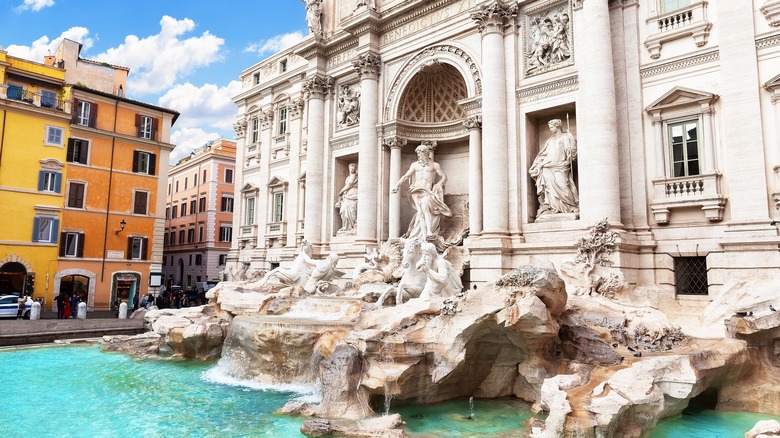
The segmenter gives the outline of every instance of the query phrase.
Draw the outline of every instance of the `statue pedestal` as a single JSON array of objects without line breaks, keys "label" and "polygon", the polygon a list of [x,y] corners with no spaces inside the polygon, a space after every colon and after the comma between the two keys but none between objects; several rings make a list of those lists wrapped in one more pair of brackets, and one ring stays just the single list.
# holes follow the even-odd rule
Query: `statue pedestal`
[{"label": "statue pedestal", "polygon": [[579,217],[579,213],[554,213],[552,214],[546,214],[536,218],[533,223],[557,222],[577,220]]}]

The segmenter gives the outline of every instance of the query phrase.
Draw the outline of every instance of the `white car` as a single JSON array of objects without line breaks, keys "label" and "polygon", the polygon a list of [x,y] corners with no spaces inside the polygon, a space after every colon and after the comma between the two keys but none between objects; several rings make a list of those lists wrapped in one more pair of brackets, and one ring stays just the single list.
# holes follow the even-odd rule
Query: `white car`
[{"label": "white car", "polygon": [[[18,303],[19,297],[15,295],[2,295],[0,298],[0,318],[16,318],[18,311]],[[30,310],[33,302],[30,297],[26,297],[26,307],[24,313],[24,319],[29,319],[30,315]]]}]

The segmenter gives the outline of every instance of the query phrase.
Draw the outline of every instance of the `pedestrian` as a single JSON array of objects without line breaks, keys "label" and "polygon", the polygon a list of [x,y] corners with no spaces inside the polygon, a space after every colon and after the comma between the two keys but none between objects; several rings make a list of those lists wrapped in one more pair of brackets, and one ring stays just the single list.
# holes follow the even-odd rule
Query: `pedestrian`
[{"label": "pedestrian", "polygon": [[71,314],[71,302],[68,296],[63,299],[63,319],[69,319],[72,317]]},{"label": "pedestrian", "polygon": [[75,292],[74,294],[71,298],[71,313],[73,318],[77,313],[78,307],[78,305],[80,301],[80,297]]},{"label": "pedestrian", "polygon": [[22,319],[23,319],[25,310],[26,308],[26,298],[25,296],[21,296],[18,301],[18,305],[17,320]]},{"label": "pedestrian", "polygon": [[135,293],[133,297],[133,311],[138,310],[139,306],[139,294],[137,293]]},{"label": "pedestrian", "polygon": [[64,305],[64,296],[61,292],[56,298],[57,310],[57,319],[63,319]]}]

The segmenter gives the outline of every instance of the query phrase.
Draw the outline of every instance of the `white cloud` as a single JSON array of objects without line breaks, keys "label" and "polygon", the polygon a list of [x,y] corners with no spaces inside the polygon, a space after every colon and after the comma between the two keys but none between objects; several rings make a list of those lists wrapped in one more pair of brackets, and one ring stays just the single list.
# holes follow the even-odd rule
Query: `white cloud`
[{"label": "white cloud", "polygon": [[304,39],[307,35],[300,31],[275,36],[266,40],[251,44],[244,49],[244,52],[251,52],[256,54],[261,57],[278,52],[293,46]]},{"label": "white cloud", "polygon": [[177,145],[171,154],[169,163],[173,165],[181,159],[187,156],[193,151],[205,145],[208,142],[222,138],[218,133],[211,132],[207,132],[199,128],[181,128],[173,131],[171,135],[171,143]]},{"label": "white cloud", "polygon": [[87,50],[94,45],[94,40],[89,37],[89,30],[84,27],[71,27],[54,39],[49,39],[47,35],[42,36],[33,42],[30,46],[18,45],[9,45],[6,49],[9,55],[37,62],[42,63],[46,55],[54,54],[62,40],[66,38],[83,44],[83,50]]},{"label": "white cloud", "polygon": [[23,4],[19,5],[17,8],[18,11],[31,10],[36,12],[46,7],[50,7],[55,4],[55,0],[24,0]]},{"label": "white cloud", "polygon": [[126,36],[124,43],[103,53],[93,56],[94,60],[125,66],[132,70],[128,80],[128,94],[150,94],[160,92],[172,86],[177,80],[198,69],[207,66],[220,59],[220,49],[225,41],[207,31],[200,35],[180,40],[181,36],[194,30],[196,24],[189,18],[178,20],[169,16],[163,16],[160,22],[161,29],[160,33],[143,38],[133,35]]},{"label": "white cloud", "polygon": [[212,84],[206,84],[198,87],[190,83],[175,85],[159,98],[158,105],[175,110],[182,113],[175,125],[176,128],[209,127],[228,132],[232,132],[232,126],[236,119],[237,109],[231,98],[240,92],[241,86],[240,81],[232,81],[226,86],[222,87]]}]

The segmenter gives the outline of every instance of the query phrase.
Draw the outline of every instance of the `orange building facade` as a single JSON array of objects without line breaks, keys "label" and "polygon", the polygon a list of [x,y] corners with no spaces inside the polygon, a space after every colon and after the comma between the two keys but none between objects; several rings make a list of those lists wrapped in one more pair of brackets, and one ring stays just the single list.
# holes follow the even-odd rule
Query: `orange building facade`
[{"label": "orange building facade", "polygon": [[230,247],[232,232],[236,143],[228,140],[219,140],[205,145],[181,160],[169,170],[165,215],[165,229],[163,263],[163,270],[166,286],[177,285],[202,289],[206,283],[214,283],[220,280],[220,273],[225,267],[225,260]]},{"label": "orange building facade", "polygon": [[124,98],[116,95],[77,85],[73,89],[73,109],[66,154],[67,176],[60,240],[58,269],[54,281],[54,295],[79,295],[87,304],[89,310],[113,309],[120,299],[131,306],[135,298],[146,294],[161,282],[165,194],[169,155],[174,146],[170,142],[170,130],[178,115],[175,111]]}]

